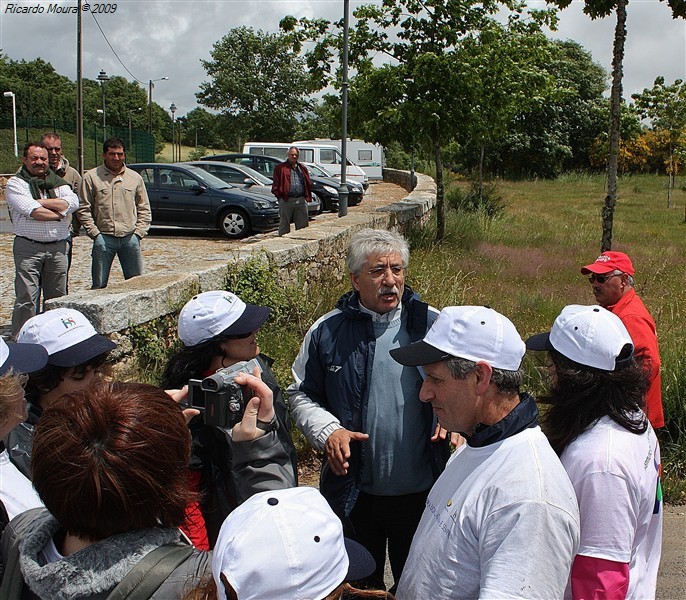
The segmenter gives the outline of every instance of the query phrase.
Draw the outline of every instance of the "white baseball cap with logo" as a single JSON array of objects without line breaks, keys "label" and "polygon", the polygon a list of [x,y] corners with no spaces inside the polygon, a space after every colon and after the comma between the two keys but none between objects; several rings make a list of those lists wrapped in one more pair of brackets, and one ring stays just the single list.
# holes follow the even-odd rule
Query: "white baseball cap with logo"
[{"label": "white baseball cap with logo", "polygon": [[185,346],[191,347],[219,336],[243,335],[251,333],[259,329],[266,320],[271,312],[270,308],[246,303],[233,293],[225,291],[208,291],[194,296],[182,309],[179,315],[178,326],[178,336]]},{"label": "white baseball cap with logo", "polygon": [[98,334],[88,319],[80,312],[74,309],[66,308],[56,308],[37,315],[29,319],[22,327],[17,338],[17,342],[40,344],[48,351],[48,364],[60,367],[72,367],[80,365],[98,356],[115,348],[116,344],[103,335]]},{"label": "white baseball cap with logo", "polygon": [[629,333],[619,317],[601,306],[567,305],[555,320],[551,331],[532,336],[526,340],[526,347],[531,350],[555,350],[576,363],[604,371],[613,371],[630,361],[633,355],[634,345]]},{"label": "white baseball cap with logo", "polygon": [[423,340],[390,351],[391,356],[399,363],[408,366],[420,366],[446,360],[452,357],[462,358],[475,362],[484,362],[495,368],[510,371],[518,371],[525,352],[525,346],[513,323],[508,318],[487,306],[451,306],[443,309]]}]

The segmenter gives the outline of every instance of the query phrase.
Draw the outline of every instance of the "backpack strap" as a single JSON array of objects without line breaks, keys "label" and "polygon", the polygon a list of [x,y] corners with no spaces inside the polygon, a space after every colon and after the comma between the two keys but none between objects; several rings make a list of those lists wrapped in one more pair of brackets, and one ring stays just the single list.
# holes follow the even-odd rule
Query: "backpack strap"
[{"label": "backpack strap", "polygon": [[126,576],[112,591],[107,597],[107,600],[146,600],[150,598],[175,569],[192,555],[194,548],[188,544],[178,543],[174,543],[161,546],[150,552],[133,567]]},{"label": "backpack strap", "polygon": [[4,558],[4,571],[0,588],[0,597],[4,600],[21,600],[24,589],[24,580],[19,565],[19,545],[24,536],[29,525],[39,516],[48,512],[44,507],[38,507],[26,511],[15,517],[5,529],[2,539],[2,558]]}]

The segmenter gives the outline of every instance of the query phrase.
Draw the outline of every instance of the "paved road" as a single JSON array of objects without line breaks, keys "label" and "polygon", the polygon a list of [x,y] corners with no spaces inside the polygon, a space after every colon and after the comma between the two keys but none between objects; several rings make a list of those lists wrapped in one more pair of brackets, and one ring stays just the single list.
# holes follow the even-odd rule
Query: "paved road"
[{"label": "paved road", "polygon": [[[193,231],[186,229],[153,228],[142,244],[143,261],[147,272],[163,271],[178,265],[184,266],[194,261],[209,263],[229,262],[234,249],[262,239],[276,236],[276,232],[255,235],[243,240],[230,240],[218,231]],[[12,253],[12,235],[5,202],[0,200],[0,288],[2,292],[0,303],[0,334],[5,334],[8,330],[14,298],[13,284],[14,272]],[[89,289],[91,284],[90,271],[90,252],[92,243],[87,236],[82,235],[74,239],[73,262],[69,277],[69,289],[73,292]],[[360,205],[348,208],[350,215],[372,211],[401,199],[407,195],[406,191],[397,185],[379,182],[371,185]],[[311,227],[326,228],[338,220],[337,213],[322,213],[309,223]],[[110,284],[123,281],[119,265],[115,259],[110,278]]]}]

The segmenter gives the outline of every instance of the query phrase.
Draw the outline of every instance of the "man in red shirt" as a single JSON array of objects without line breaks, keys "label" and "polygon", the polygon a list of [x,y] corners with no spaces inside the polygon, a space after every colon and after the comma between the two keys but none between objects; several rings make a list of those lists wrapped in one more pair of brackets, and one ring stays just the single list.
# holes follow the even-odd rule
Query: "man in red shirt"
[{"label": "man in red shirt", "polygon": [[634,289],[634,269],[630,257],[624,253],[608,251],[602,253],[594,262],[581,268],[581,274],[590,275],[589,280],[598,304],[614,313],[622,320],[632,339],[635,347],[635,353],[642,356],[650,373],[650,384],[646,397],[644,410],[653,428],[657,429],[664,426],[664,418],[661,389],[660,361],[655,322]]},{"label": "man in red shirt", "polygon": [[311,192],[312,186],[309,173],[305,166],[298,162],[299,150],[294,146],[289,148],[287,160],[276,166],[273,176],[272,194],[278,198],[280,219],[278,233],[279,237],[290,232],[290,222],[294,221],[297,230],[308,226],[308,213],[307,202],[311,200]]}]

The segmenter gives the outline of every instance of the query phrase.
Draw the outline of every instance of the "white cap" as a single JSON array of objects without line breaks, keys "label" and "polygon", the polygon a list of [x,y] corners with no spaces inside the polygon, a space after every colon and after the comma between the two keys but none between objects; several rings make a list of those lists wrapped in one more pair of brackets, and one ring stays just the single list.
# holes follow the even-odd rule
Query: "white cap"
[{"label": "white cap", "polygon": [[525,345],[512,322],[506,317],[489,307],[481,306],[451,306],[443,309],[423,340],[389,352],[398,363],[409,366],[418,366],[446,360],[452,357],[462,358],[475,362],[485,362],[493,368],[511,371],[518,371],[525,352]]},{"label": "white cap", "polygon": [[99,355],[114,349],[116,344],[103,335],[98,334],[88,319],[80,312],[74,309],[66,308],[57,308],[31,317],[22,327],[16,341],[23,343],[34,343],[42,345],[48,352],[48,364],[63,367],[71,367],[80,365]]},{"label": "white cap", "polygon": [[268,307],[247,304],[234,294],[226,291],[208,291],[194,296],[182,309],[179,315],[178,326],[178,335],[185,346],[190,347],[212,339],[220,335],[242,335],[258,330],[267,319],[271,311]]},{"label": "white cap", "polygon": [[632,340],[626,328],[618,316],[600,306],[569,305],[565,307],[556,319],[550,332],[538,334],[527,339],[526,344],[527,348],[533,350],[556,350],[569,359],[579,364],[605,371],[613,371],[632,356],[634,347]]},{"label": "white cap", "polygon": [[364,578],[374,571],[374,560],[362,546],[344,538],[340,519],[334,513],[318,490],[307,486],[256,493],[228,515],[221,528],[212,559],[212,571],[220,597],[224,597],[224,585],[221,580],[222,573],[241,600],[321,600],[346,579],[355,580]]}]

